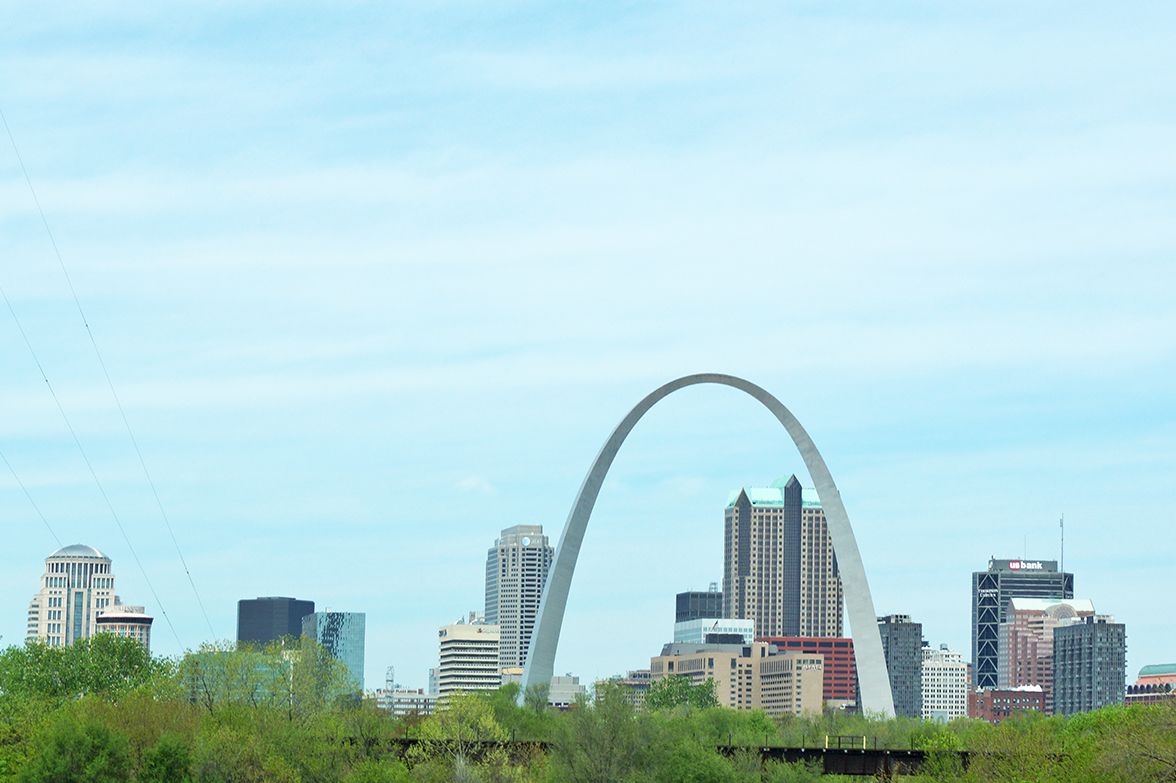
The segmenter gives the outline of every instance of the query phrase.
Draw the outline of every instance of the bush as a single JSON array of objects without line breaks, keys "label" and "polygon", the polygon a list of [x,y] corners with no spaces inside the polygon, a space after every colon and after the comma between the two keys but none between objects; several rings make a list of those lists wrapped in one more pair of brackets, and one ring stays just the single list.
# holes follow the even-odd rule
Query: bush
[{"label": "bush", "polygon": [[126,739],[100,723],[88,720],[75,720],[66,713],[49,727],[46,732],[35,740],[35,750],[27,765],[16,778],[19,783],[125,783],[130,777],[131,766],[129,744]]},{"label": "bush", "polygon": [[143,753],[141,769],[137,778],[138,783],[191,783],[191,752],[187,745],[178,737],[169,734],[161,736],[157,743]]}]

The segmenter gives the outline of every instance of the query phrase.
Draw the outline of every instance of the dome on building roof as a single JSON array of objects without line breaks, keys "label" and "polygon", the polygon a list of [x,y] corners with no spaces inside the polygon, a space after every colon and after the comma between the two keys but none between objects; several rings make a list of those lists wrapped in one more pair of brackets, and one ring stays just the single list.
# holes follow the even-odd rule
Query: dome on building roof
[{"label": "dome on building roof", "polygon": [[49,558],[70,557],[89,557],[107,559],[105,555],[95,548],[84,544],[71,544],[63,547],[49,556]]}]

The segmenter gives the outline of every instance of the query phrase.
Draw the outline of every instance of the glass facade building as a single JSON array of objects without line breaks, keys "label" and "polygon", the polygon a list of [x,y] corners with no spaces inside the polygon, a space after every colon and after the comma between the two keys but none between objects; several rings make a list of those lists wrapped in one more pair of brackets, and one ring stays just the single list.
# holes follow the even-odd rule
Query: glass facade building
[{"label": "glass facade building", "polygon": [[723,617],[723,593],[717,589],[717,585],[712,585],[712,589],[705,591],[686,591],[676,595],[675,623],[679,623],[688,621],[704,619],[718,619]]},{"label": "glass facade building", "polygon": [[333,657],[346,667],[353,690],[363,693],[364,683],[365,645],[365,634],[366,614],[350,612],[322,611],[305,616],[302,621],[302,635],[317,642]]},{"label": "glass facade building", "polygon": [[1074,595],[1073,574],[1059,572],[1057,561],[1011,560],[990,559],[987,571],[972,573],[972,653],[974,686],[982,688],[998,688],[999,631],[1001,623],[1007,621],[1009,600],[1014,597],[1031,598],[1071,599]]},{"label": "glass facade building", "polygon": [[921,623],[914,623],[908,615],[890,615],[877,619],[892,692],[896,716],[920,717],[922,713],[922,684],[923,644]]},{"label": "glass facade building", "polygon": [[315,602],[286,597],[261,597],[254,599],[243,599],[238,602],[237,629],[237,643],[248,643],[259,646],[288,637],[297,638],[302,635],[302,619],[315,611]]}]

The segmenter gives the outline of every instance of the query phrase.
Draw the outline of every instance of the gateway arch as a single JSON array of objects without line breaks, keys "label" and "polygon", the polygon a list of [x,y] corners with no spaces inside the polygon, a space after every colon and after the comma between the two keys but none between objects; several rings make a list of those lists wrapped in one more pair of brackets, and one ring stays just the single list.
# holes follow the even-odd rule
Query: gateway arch
[{"label": "gateway arch", "polygon": [[530,685],[549,682],[553,674],[554,660],[576,562],[591,513],[605,477],[623,442],[643,415],[663,398],[682,388],[702,384],[719,384],[743,391],[763,404],[781,423],[797,447],[818,493],[839,567],[857,663],[859,694],[863,712],[894,717],[894,706],[872,598],[858,547],[841,496],[825,463],[808,433],[780,401],[757,385],[736,376],[709,373],[685,376],[663,385],[645,397],[618,424],[598,454],[582,484],[566,521],[546,583],[530,642],[519,695],[520,701]]}]

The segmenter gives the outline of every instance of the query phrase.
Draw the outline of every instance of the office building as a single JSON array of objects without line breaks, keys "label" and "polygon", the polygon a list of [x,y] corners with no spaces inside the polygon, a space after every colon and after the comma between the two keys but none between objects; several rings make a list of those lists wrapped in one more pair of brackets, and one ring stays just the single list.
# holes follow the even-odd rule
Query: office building
[{"label": "office building", "polygon": [[1005,720],[1031,712],[1045,712],[1045,698],[1043,689],[1035,684],[1013,688],[982,689],[970,691],[968,699],[968,717],[989,722],[996,726]]},{"label": "office building", "polygon": [[525,667],[528,648],[548,571],[554,558],[554,551],[540,525],[517,525],[503,530],[493,546],[488,550],[485,583],[485,622],[500,627],[499,668]]},{"label": "office building", "polygon": [[439,665],[437,671],[437,694],[443,700],[450,694],[459,691],[496,690],[501,682],[499,659],[500,631],[497,625],[486,623],[484,619],[472,611],[467,620],[443,626],[439,630]]},{"label": "office building", "polygon": [[719,591],[717,583],[712,582],[707,591],[688,591],[677,594],[675,604],[675,623],[706,619],[716,619],[724,617],[723,612],[723,593]]},{"label": "office building", "polygon": [[89,638],[97,631],[97,617],[116,602],[111,560],[95,548],[82,544],[73,544],[59,549],[46,558],[39,591],[30,602],[27,618],[26,640],[32,642],[38,641],[53,647],[69,646],[79,639]]},{"label": "office building", "polygon": [[752,620],[721,619],[694,619],[675,622],[673,642],[700,644],[720,643],[751,644],[754,640],[754,624]]},{"label": "office building", "polygon": [[587,697],[587,688],[580,683],[580,678],[569,673],[563,676],[556,675],[552,677],[548,694],[548,704],[556,709],[565,710],[575,706],[579,700]]},{"label": "office building", "polygon": [[1124,702],[1126,687],[1126,627],[1109,616],[1096,615],[1080,618],[1075,618],[1058,625],[1053,631],[1053,702],[1055,714],[1070,715]]},{"label": "office building", "polygon": [[433,714],[436,708],[437,696],[425,693],[425,689],[419,688],[413,689],[397,685],[376,690],[376,707],[394,718],[401,718],[415,715],[423,717]]},{"label": "office building", "polygon": [[698,645],[670,643],[664,646],[661,655],[651,658],[651,678],[653,682],[672,676],[686,677],[695,685],[702,685],[713,679],[716,699],[721,706],[743,710],[760,710],[773,717],[785,715],[820,715],[822,707],[823,658],[819,655],[794,652],[780,652],[768,643],[756,642],[750,645],[728,644]]},{"label": "office building", "polygon": [[923,642],[921,624],[913,622],[909,615],[889,615],[877,619],[893,697],[896,716],[920,717],[923,709],[922,694]]},{"label": "office building", "polygon": [[1129,705],[1134,704],[1155,703],[1171,701],[1176,701],[1176,664],[1145,665],[1140,671],[1134,684],[1127,687],[1125,703]]},{"label": "office building", "polygon": [[279,596],[239,600],[237,612],[237,643],[261,646],[284,639],[296,639],[302,635],[302,626],[303,618],[315,612],[315,602]]},{"label": "office building", "polygon": [[972,573],[972,638],[973,686],[984,688],[998,687],[998,641],[1000,624],[1006,621],[1009,600],[1014,597],[1052,599],[1073,599],[1073,574],[1058,572],[1057,561],[990,559],[987,571]]},{"label": "office building", "polygon": [[1065,599],[1011,598],[1005,621],[1000,624],[998,640],[998,688],[1007,689],[1029,686],[1038,686],[1043,690],[1046,712],[1052,712],[1053,650],[1053,632],[1059,623],[1094,614],[1094,607],[1088,599]]},{"label": "office building", "polygon": [[[616,675],[604,682],[619,686],[626,700],[637,709],[643,709],[652,679],[651,671],[647,669],[629,670],[624,676]],[[598,689],[602,683],[598,681],[597,685]]]},{"label": "office building", "polygon": [[969,686],[968,681],[968,668],[960,653],[948,649],[947,645],[941,645],[937,650],[926,645],[922,650],[922,717],[930,721],[947,722],[967,715]]},{"label": "office building", "polygon": [[802,488],[795,475],[765,488],[744,488],[733,494],[724,513],[724,542],[723,617],[754,620],[756,637],[840,637],[842,633],[843,591],[823,511],[815,491]]},{"label": "office building", "polygon": [[846,710],[854,708],[857,703],[857,671],[852,638],[790,637],[766,637],[758,640],[774,646],[783,652],[801,652],[821,655],[823,659],[823,701],[826,709]]},{"label": "office building", "polygon": [[145,606],[123,605],[116,595],[115,604],[100,613],[96,619],[96,633],[110,633],[135,640],[150,653],[151,633],[153,618],[145,613]]},{"label": "office building", "polygon": [[345,666],[348,676],[349,685],[352,690],[362,693],[364,686],[365,631],[366,617],[364,613],[332,611],[328,610],[309,614],[302,619],[302,637],[316,641],[329,654]]}]

